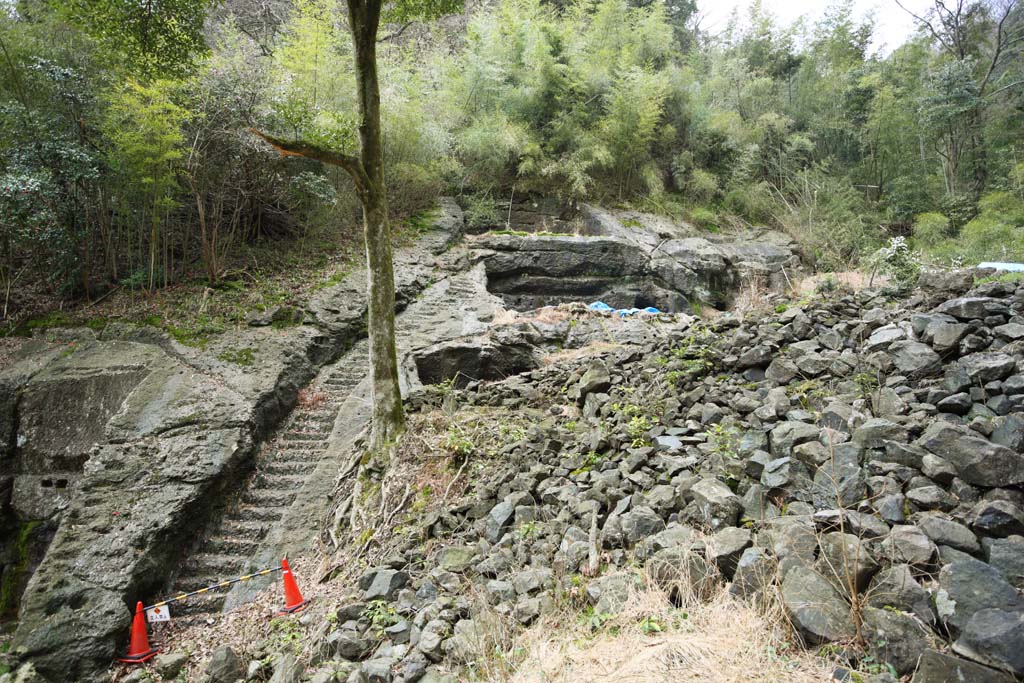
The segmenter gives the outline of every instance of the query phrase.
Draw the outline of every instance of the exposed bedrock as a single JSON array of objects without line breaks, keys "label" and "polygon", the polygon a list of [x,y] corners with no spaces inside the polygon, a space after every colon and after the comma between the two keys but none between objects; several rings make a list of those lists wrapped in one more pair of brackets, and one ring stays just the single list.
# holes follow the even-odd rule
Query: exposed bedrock
[{"label": "exposed bedrock", "polygon": [[[365,333],[365,273],[360,271],[318,294],[283,330],[256,318],[245,328],[224,334],[203,350],[181,346],[153,329],[110,324],[100,337],[88,330],[60,331],[23,347],[21,360],[0,373],[0,530],[13,530],[0,538],[0,563],[6,596],[21,600],[14,649],[50,681],[95,680],[125,645],[134,601],[158,596],[182,554],[203,535],[204,526],[251,469],[257,444],[295,406],[298,390],[307,385],[319,368],[335,359]],[[438,258],[461,232],[462,214],[454,202],[444,201],[430,230],[412,247],[396,254],[396,296],[402,306],[445,272]],[[231,362],[243,348],[254,358],[250,364]]]},{"label": "exposed bedrock", "polygon": [[591,207],[583,207],[580,216],[580,234],[526,234],[494,233],[473,237],[474,256],[485,264],[489,291],[502,297],[508,307],[523,310],[567,302],[601,300],[618,308],[651,306],[670,311],[684,310],[692,303],[706,303],[717,306],[728,306],[741,286],[748,283],[779,290],[800,264],[789,238],[774,231],[758,230],[724,235],[706,234],[694,237],[692,228],[641,214],[629,214],[629,218]]}]

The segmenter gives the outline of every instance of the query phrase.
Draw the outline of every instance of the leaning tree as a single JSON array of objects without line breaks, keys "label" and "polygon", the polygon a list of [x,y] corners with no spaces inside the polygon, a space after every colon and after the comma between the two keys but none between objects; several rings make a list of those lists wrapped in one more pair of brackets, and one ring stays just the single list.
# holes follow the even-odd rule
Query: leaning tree
[{"label": "leaning tree", "polygon": [[457,10],[462,0],[400,0],[385,7],[382,0],[346,0],[348,28],[352,41],[358,113],[358,140],[357,151],[349,150],[345,135],[319,134],[314,131],[291,138],[263,131],[253,131],[283,154],[304,157],[340,167],[351,177],[362,207],[368,279],[368,329],[373,408],[369,442],[370,461],[385,465],[391,447],[404,428],[405,421],[400,392],[395,333],[395,291],[385,175],[377,58],[378,30],[382,23],[398,25],[397,35],[413,21],[434,19]]}]

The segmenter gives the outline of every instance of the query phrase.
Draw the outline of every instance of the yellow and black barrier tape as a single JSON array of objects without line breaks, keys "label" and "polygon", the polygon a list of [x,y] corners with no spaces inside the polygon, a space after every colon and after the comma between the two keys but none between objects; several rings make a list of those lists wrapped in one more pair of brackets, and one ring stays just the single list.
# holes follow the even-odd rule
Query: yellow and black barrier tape
[{"label": "yellow and black barrier tape", "polygon": [[265,569],[233,579],[227,580],[187,593],[182,593],[178,595],[167,599],[144,607],[144,611],[149,610],[153,608],[165,606],[172,603],[186,600],[191,597],[202,594],[248,580],[276,572],[282,571],[283,567],[279,566],[277,567]]}]

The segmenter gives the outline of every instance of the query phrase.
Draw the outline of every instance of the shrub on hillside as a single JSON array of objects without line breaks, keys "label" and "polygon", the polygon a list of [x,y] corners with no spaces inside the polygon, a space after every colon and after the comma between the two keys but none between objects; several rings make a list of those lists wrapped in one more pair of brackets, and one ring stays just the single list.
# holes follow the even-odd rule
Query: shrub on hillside
[{"label": "shrub on hillside", "polygon": [[688,193],[695,201],[703,203],[709,202],[715,199],[719,190],[717,177],[712,173],[703,169],[696,168],[691,173],[686,186]]},{"label": "shrub on hillside", "polygon": [[735,187],[726,192],[723,201],[725,208],[751,223],[762,224],[772,221],[779,207],[771,195],[770,189],[767,183],[763,181],[762,182]]},{"label": "shrub on hillside", "polygon": [[918,215],[914,222],[912,232],[915,243],[922,248],[930,248],[935,246],[952,235],[952,228],[950,220],[939,212],[929,212]]}]

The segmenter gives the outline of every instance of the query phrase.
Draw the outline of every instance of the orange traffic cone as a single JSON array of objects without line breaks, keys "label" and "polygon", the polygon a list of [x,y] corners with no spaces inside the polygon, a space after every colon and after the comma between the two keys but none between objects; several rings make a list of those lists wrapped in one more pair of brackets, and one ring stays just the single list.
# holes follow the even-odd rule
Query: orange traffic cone
[{"label": "orange traffic cone", "polygon": [[158,652],[159,648],[150,648],[142,602],[138,602],[134,616],[131,632],[129,648],[127,655],[118,659],[118,661],[131,664],[141,664],[154,657]]},{"label": "orange traffic cone", "polygon": [[292,573],[287,559],[282,559],[282,570],[285,599],[285,607],[278,613],[279,615],[292,614],[299,612],[309,604],[310,600],[304,600],[302,596]]}]

